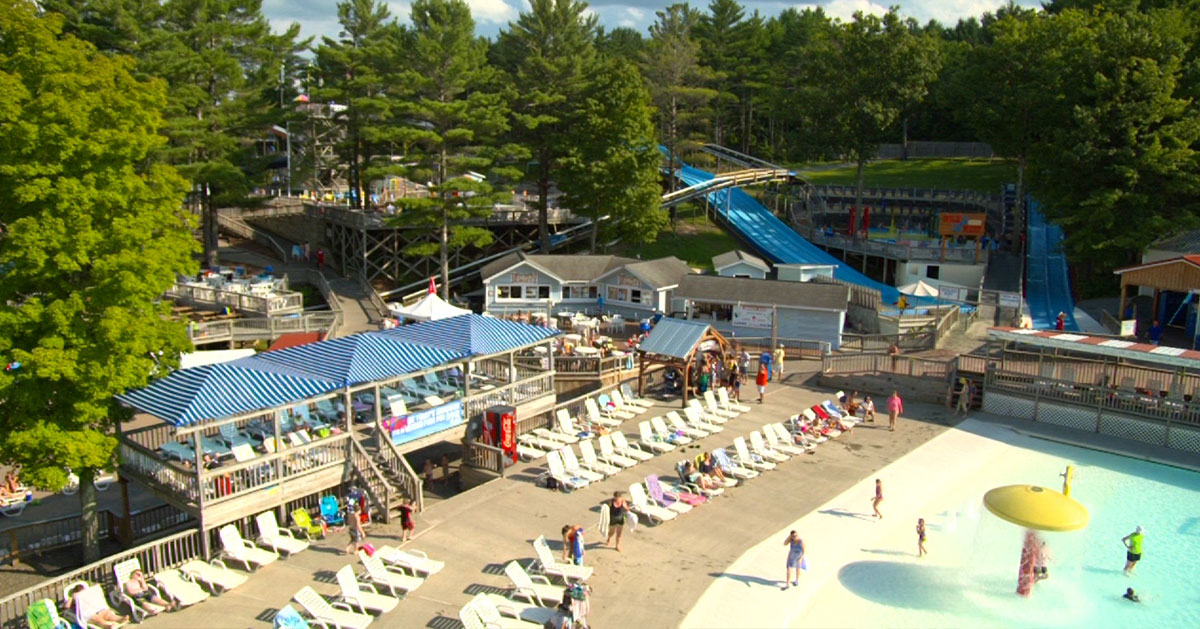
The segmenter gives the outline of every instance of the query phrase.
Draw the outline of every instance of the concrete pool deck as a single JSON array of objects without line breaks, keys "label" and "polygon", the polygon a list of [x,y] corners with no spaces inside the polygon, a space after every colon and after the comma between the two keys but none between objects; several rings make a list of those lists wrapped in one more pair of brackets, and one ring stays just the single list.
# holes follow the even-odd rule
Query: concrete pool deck
[{"label": "concrete pool deck", "polygon": [[[533,556],[531,540],[543,534],[557,551],[561,526],[574,522],[588,527],[586,564],[595,567],[590,622],[593,627],[677,627],[713,581],[748,548],[944,431],[955,421],[944,408],[911,403],[895,434],[886,430],[886,417],[820,446],[815,454],[792,460],[673,521],[626,532],[621,553],[603,546],[596,530],[599,503],[650,473],[673,479],[673,466],[684,454],[660,456],[571,494],[552,492],[531,482],[545,465],[516,464],[508,476],[439,503],[417,517],[418,537],[405,546],[422,550],[448,565],[375,623],[382,626],[458,627],[458,609],[477,592],[503,592],[507,585],[502,565],[516,558],[526,565]],[[303,553],[258,570],[242,587],[193,607],[145,621],[147,627],[262,627],[305,584],[330,597],[337,592],[333,573],[351,560],[340,552],[347,540],[340,532]],[[703,448],[725,447],[735,438],[832,396],[832,392],[809,388],[802,383],[808,373],[789,373],[786,386],[772,386],[764,404],[749,403],[753,410],[727,423],[723,432],[698,442]],[[370,528],[367,540],[378,546],[398,543],[398,523]],[[623,426],[627,434],[636,434],[637,422],[679,407],[677,403],[659,405]],[[687,457],[701,450],[687,449]]]}]

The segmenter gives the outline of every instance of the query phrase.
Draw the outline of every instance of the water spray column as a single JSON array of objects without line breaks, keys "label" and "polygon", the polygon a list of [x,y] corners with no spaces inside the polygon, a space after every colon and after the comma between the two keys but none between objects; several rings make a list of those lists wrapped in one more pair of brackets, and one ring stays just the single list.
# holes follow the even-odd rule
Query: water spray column
[{"label": "water spray column", "polygon": [[1040,540],[1036,531],[1064,532],[1082,529],[1088,524],[1090,517],[1086,508],[1070,496],[1073,468],[1069,465],[1062,476],[1064,480],[1062,493],[1041,487],[1029,485],[1012,485],[992,489],[984,495],[984,503],[988,510],[999,518],[1026,528],[1020,563],[1017,593],[1023,596],[1029,596],[1036,578],[1035,567],[1040,547]]}]

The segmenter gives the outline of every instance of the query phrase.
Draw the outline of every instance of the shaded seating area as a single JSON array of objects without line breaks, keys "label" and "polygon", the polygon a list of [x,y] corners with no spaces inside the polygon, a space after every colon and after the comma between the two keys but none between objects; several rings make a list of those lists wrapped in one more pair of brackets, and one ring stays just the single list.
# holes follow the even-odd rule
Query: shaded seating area
[{"label": "shaded seating area", "polygon": [[682,376],[682,403],[686,408],[693,381],[694,365],[706,363],[705,355],[714,354],[720,363],[732,351],[729,343],[724,336],[707,323],[669,318],[663,318],[656,324],[647,337],[637,348],[639,364],[638,383],[638,397],[644,396],[647,367],[657,364],[665,366],[669,370],[673,369]]},{"label": "shaded seating area", "polygon": [[[230,362],[177,370],[143,388],[118,395],[120,402],[162,420],[161,424],[124,429],[120,437],[122,474],[146,487],[158,497],[199,519],[208,529],[275,505],[289,491],[309,494],[342,484],[347,459],[357,456],[355,468],[363,474],[372,474],[356,435],[381,431],[396,445],[460,426],[489,406],[500,403],[514,404],[553,394],[553,373],[515,364],[514,354],[530,346],[551,344],[557,331],[472,314],[379,332],[370,332],[269,352]],[[376,476],[368,478],[365,489],[372,505],[387,511],[389,482]]]}]

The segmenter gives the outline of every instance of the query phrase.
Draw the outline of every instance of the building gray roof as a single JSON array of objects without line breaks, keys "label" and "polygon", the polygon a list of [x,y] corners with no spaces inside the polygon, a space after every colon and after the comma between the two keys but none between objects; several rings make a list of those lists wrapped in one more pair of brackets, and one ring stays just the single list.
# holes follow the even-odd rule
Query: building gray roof
[{"label": "building gray roof", "polygon": [[851,288],[845,285],[743,278],[693,274],[683,277],[675,291],[675,297],[710,302],[785,306],[799,308],[847,311]]},{"label": "building gray roof", "polygon": [[770,271],[770,266],[763,259],[740,250],[735,250],[716,255],[712,260],[714,269],[718,270],[738,262],[743,262],[761,268],[765,271]]},{"label": "building gray roof", "polygon": [[565,281],[590,281],[614,268],[638,261],[633,259],[609,255],[542,255],[519,252],[504,256],[483,266],[480,270],[481,276],[485,279],[491,278],[522,261],[527,261],[551,273]]},{"label": "building gray roof", "polygon": [[1181,254],[1200,254],[1200,230],[1191,230],[1169,237],[1162,239],[1151,244],[1150,249],[1173,252],[1177,252]]},{"label": "building gray roof", "polygon": [[684,277],[691,273],[690,267],[684,262],[674,256],[646,261],[632,261],[624,265],[627,270],[635,274],[646,282],[657,288],[676,285]]},{"label": "building gray roof", "polygon": [[709,327],[708,323],[670,318],[662,318],[653,328],[647,338],[638,345],[638,351],[681,359],[686,359],[702,338]]}]

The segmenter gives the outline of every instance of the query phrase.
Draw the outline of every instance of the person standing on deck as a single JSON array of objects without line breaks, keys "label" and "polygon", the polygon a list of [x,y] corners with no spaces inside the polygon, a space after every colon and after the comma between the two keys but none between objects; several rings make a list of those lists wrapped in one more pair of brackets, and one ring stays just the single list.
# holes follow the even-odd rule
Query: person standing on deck
[{"label": "person standing on deck", "polygon": [[785,353],[784,345],[780,343],[773,353],[772,360],[772,365],[775,370],[775,378],[780,381],[783,378]]},{"label": "person standing on deck", "polygon": [[903,404],[897,390],[894,390],[888,400],[889,420],[889,431],[895,431],[898,415],[903,412]]}]

